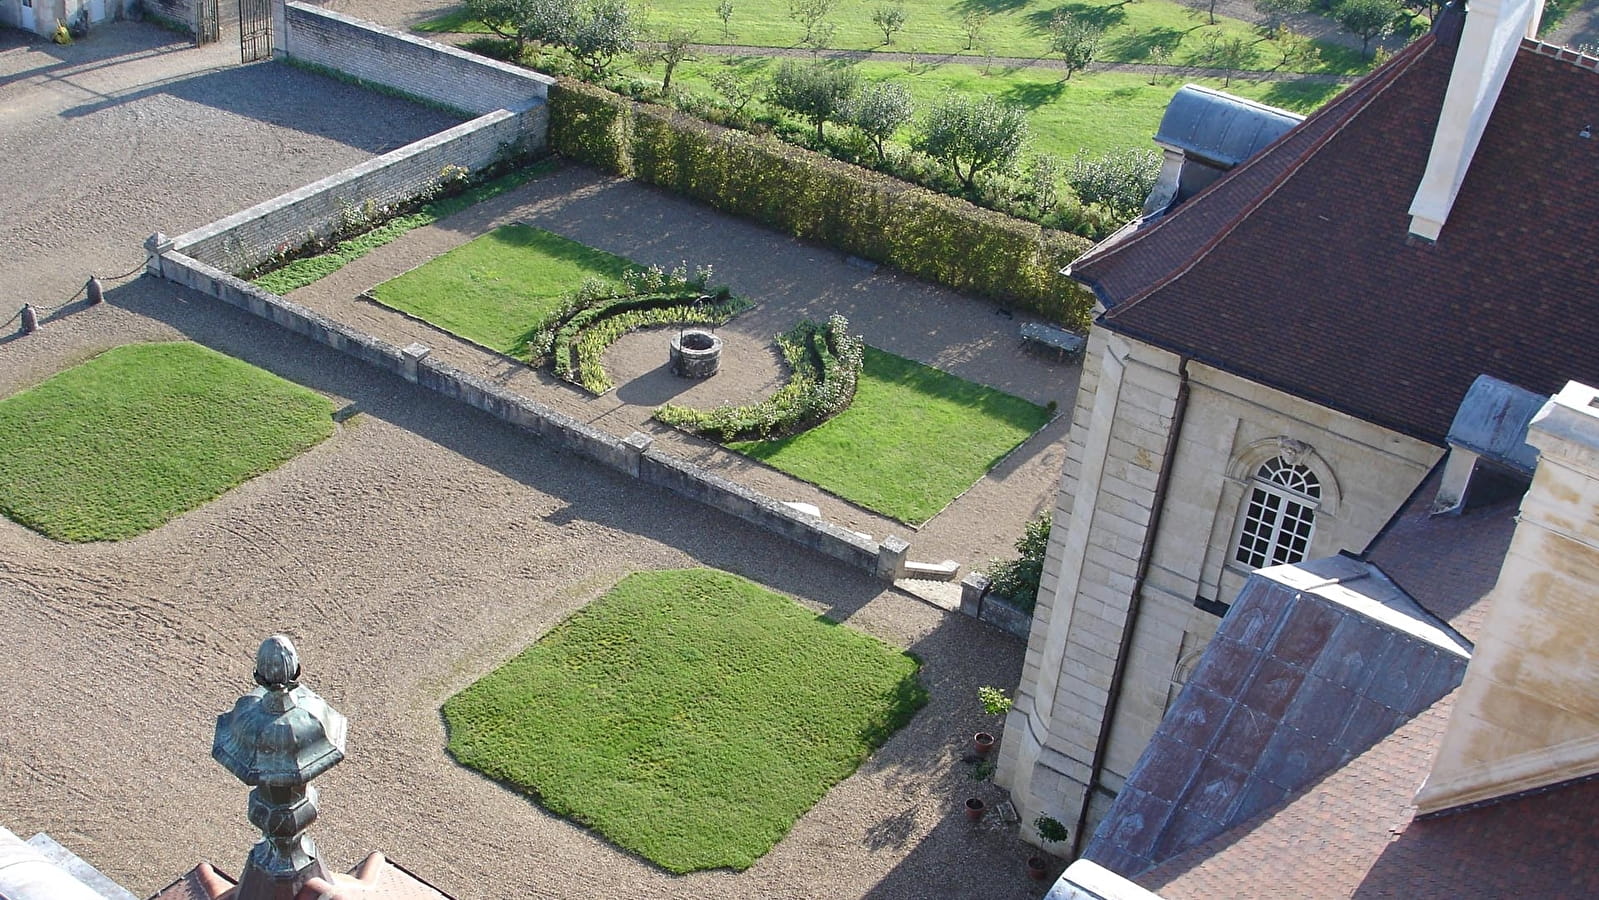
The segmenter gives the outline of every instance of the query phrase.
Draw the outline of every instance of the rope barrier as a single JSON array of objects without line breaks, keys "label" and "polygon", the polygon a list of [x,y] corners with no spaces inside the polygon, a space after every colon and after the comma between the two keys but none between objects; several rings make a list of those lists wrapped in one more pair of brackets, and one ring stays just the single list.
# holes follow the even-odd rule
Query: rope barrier
[{"label": "rope barrier", "polygon": [[25,304],[9,318],[0,324],[1,329],[24,317],[30,309],[35,313],[35,321],[39,315],[47,316],[60,310],[76,301],[87,293],[91,294],[91,302],[96,303],[103,302],[101,295],[101,281],[120,281],[143,271],[154,256],[150,254],[135,268],[121,274],[102,277],[93,274],[76,293],[58,305],[48,306]]}]

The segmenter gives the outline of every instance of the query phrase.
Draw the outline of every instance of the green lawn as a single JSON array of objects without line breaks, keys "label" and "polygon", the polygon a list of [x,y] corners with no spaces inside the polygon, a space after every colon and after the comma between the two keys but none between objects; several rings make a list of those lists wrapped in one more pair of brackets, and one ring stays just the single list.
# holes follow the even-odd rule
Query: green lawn
[{"label": "green lawn", "polygon": [[351,262],[417,228],[426,226],[475,204],[502,194],[553,170],[557,165],[550,161],[541,161],[473,186],[458,194],[428,202],[415,212],[393,218],[364,233],[340,242],[326,252],[298,259],[256,278],[253,283],[269,291],[282,295],[320,280]]},{"label": "green lawn", "polygon": [[619,845],[675,873],[715,868],[745,869],[766,853],[833,784],[846,777],[926,701],[913,658],[737,576],[706,569],[635,573],[515,658],[444,703],[450,752],[459,762],[536,797],[547,809],[592,828]]},{"label": "green lawn", "polygon": [[414,316],[458,336],[507,355],[523,356],[532,331],[590,276],[619,280],[633,265],[624,259],[543,230],[523,225],[507,225],[487,233],[373,289],[372,294],[381,303]]},{"label": "green lawn", "polygon": [[[870,18],[880,3],[873,0],[841,0],[825,20],[837,27],[827,45],[833,49],[897,51],[939,57],[954,54],[982,57],[989,48],[999,57],[1040,58],[1048,51],[1048,25],[1056,11],[1065,11],[1104,27],[1106,36],[1098,57],[1101,61],[1144,62],[1155,44],[1171,48],[1170,65],[1201,65],[1209,36],[1245,39],[1256,52],[1247,68],[1269,70],[1281,59],[1275,42],[1264,40],[1253,24],[1219,15],[1212,26],[1205,12],[1170,0],[1076,0],[1062,3],[1055,0],[1008,0],[1002,3],[975,3],[957,0],[893,0],[905,8],[906,25],[887,46]],[[695,31],[698,42],[755,47],[798,47],[804,30],[790,17],[788,0],[736,0],[728,34],[715,14],[717,0],[651,0],[647,23],[656,34],[678,27]],[[1363,72],[1367,63],[1356,50],[1321,43],[1323,63],[1316,71]],[[423,32],[486,32],[460,9],[416,26]],[[990,14],[973,49],[968,49],[968,36],[962,22],[969,10],[986,10]]]},{"label": "green lawn", "polygon": [[1030,402],[867,346],[864,366],[852,405],[824,424],[783,440],[733,443],[732,448],[865,507],[910,524],[924,523],[983,476],[1001,458],[1049,420],[1049,412]]},{"label": "green lawn", "polygon": [[[915,67],[915,77],[907,77],[908,66],[894,63],[860,63],[858,69],[864,82],[897,80],[909,89],[919,110],[930,108],[939,98],[952,93],[975,95],[991,94],[1027,109],[1031,136],[1027,152],[1056,154],[1070,159],[1081,148],[1096,155],[1123,149],[1155,149],[1151,140],[1175,91],[1184,81],[1164,78],[1152,85],[1148,76],[1121,72],[1081,73],[1063,82],[1058,73],[1031,69],[1008,70],[996,65],[985,74],[983,67],[961,64]],[[1196,83],[1303,113],[1311,112],[1342,89],[1344,85],[1285,82],[1249,82],[1237,78],[1224,88],[1220,79],[1194,79]],[[673,80],[694,92],[714,96],[709,80],[712,73],[728,67],[723,61],[707,60],[681,65]],[[740,57],[734,64],[747,78],[758,78],[775,68],[776,61],[768,57]],[[907,127],[898,135],[898,143],[908,146],[914,129]]]},{"label": "green lawn", "polygon": [[126,345],[115,348],[0,402],[0,513],[53,539],[76,542],[123,539],[143,533],[292,458],[332,434],[332,404],[327,398],[248,364],[189,342]]}]

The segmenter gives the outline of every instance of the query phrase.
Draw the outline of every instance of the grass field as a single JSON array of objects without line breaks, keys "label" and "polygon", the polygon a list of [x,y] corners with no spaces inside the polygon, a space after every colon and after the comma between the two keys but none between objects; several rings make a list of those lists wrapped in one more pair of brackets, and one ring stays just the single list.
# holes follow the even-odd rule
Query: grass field
[{"label": "grass field", "polygon": [[332,434],[332,403],[322,396],[248,364],[189,342],[129,345],[115,348],[0,402],[0,512],[23,525],[57,540],[79,542],[124,539],[143,533],[292,458]]},{"label": "grass field", "polygon": [[[895,0],[906,12],[905,28],[888,45],[871,21],[874,9],[885,4],[868,0],[841,0],[826,19],[836,28],[826,46],[833,49],[898,51],[937,56],[957,54],[981,58],[989,50],[999,57],[1040,58],[1048,52],[1048,24],[1057,11],[1067,12],[1105,28],[1105,39],[1098,57],[1101,61],[1146,62],[1154,45],[1169,48],[1171,65],[1202,65],[1207,41],[1212,36],[1246,39],[1257,52],[1247,69],[1270,70],[1280,53],[1275,42],[1264,40],[1253,24],[1219,15],[1212,26],[1205,11],[1168,0],[1105,0],[1061,3],[1050,0],[1007,0],[998,3],[973,0]],[[727,32],[715,14],[716,0],[651,0],[647,22],[656,34],[672,28],[690,28],[700,43],[756,47],[797,47],[804,29],[790,17],[786,0],[737,0]],[[1364,71],[1367,63],[1356,50],[1320,43],[1322,62],[1314,71],[1350,73]],[[416,26],[419,32],[486,32],[485,28],[459,9]],[[970,42],[963,21],[972,12],[988,14],[977,41]]]},{"label": "grass field", "polygon": [[925,522],[976,482],[1002,457],[1048,421],[1050,413],[1035,404],[868,346],[854,400],[846,410],[819,426],[783,440],[733,443],[730,447],[857,504],[913,525]]},{"label": "grass field", "polygon": [[831,786],[851,773],[925,702],[914,659],[876,640],[818,616],[790,600],[727,572],[698,569],[634,574],[515,658],[444,703],[450,752],[459,762],[536,797],[548,810],[591,827],[620,846],[674,873],[724,867],[744,870],[769,850]]},{"label": "grass field", "polygon": [[[996,65],[985,73],[983,67],[963,64],[908,66],[903,64],[867,62],[857,66],[864,82],[897,80],[910,90],[918,109],[926,109],[947,94],[992,95],[1027,109],[1031,138],[1027,152],[1056,154],[1070,159],[1081,148],[1096,155],[1121,149],[1154,149],[1151,139],[1172,96],[1181,82],[1163,79],[1152,85],[1148,76],[1122,72],[1104,72],[1075,75],[1070,81],[1062,81],[1057,73],[1033,69],[1008,70]],[[1197,79],[1193,82],[1307,114],[1342,89],[1343,85],[1294,82],[1252,82],[1236,79],[1224,88],[1220,79]],[[711,74],[729,65],[717,59],[683,64],[674,75],[674,85],[712,96]],[[768,57],[739,57],[732,64],[747,78],[758,78],[775,68],[776,60]],[[908,146],[912,129],[908,127],[898,135],[898,143]]]},{"label": "grass field", "polygon": [[625,259],[548,232],[525,225],[506,225],[487,233],[371,290],[380,303],[414,316],[458,336],[507,355],[523,357],[530,334],[567,296],[591,276],[617,280],[634,265]]},{"label": "grass field", "polygon": [[253,282],[264,289],[282,295],[320,280],[351,262],[413,230],[433,223],[477,203],[492,198],[553,170],[557,164],[549,161],[541,161],[474,186],[458,194],[428,202],[415,212],[392,218],[364,233],[338,243],[327,252],[294,260],[282,267],[258,277]]}]

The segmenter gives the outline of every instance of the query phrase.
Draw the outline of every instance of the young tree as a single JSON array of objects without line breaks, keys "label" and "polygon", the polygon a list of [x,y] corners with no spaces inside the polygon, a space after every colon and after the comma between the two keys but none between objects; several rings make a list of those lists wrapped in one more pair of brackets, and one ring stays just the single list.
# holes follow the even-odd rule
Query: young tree
[{"label": "young tree", "polygon": [[1206,57],[1210,64],[1224,71],[1224,87],[1230,86],[1230,78],[1237,70],[1245,68],[1255,57],[1256,51],[1252,43],[1241,37],[1226,38],[1214,36],[1207,46]]},{"label": "young tree", "polygon": [[851,124],[872,140],[878,155],[879,164],[886,161],[885,141],[900,127],[910,121],[914,113],[914,106],[909,90],[900,84],[892,82],[876,82],[865,87],[855,99],[849,103],[845,116]]},{"label": "young tree", "polygon": [[875,8],[872,14],[872,23],[883,32],[885,45],[893,43],[893,35],[903,29],[906,19],[906,14],[903,4],[897,3],[890,5],[882,5]]},{"label": "young tree", "polygon": [[1171,55],[1171,48],[1165,43],[1155,43],[1150,46],[1147,54],[1146,61],[1150,68],[1148,84],[1156,85],[1162,76],[1162,71],[1169,63]]},{"label": "young tree", "polygon": [[1369,56],[1371,40],[1388,32],[1393,27],[1394,21],[1400,10],[1397,0],[1342,0],[1332,8],[1332,17],[1342,28],[1363,39],[1362,53]]},{"label": "young tree", "polygon": [[832,29],[823,27],[826,18],[831,12],[837,0],[789,0],[789,17],[801,25],[804,31],[800,44],[820,48],[819,36],[824,44],[825,38],[830,35]]},{"label": "young tree", "polygon": [[1034,155],[1027,171],[1027,182],[1028,190],[1041,214],[1048,214],[1059,202],[1058,182],[1064,161],[1056,155],[1045,153]]},{"label": "young tree", "polygon": [[675,69],[681,62],[693,60],[692,50],[698,34],[694,30],[682,28],[672,28],[653,43],[642,48],[636,53],[636,57],[641,65],[663,64],[664,71],[661,92],[664,97],[670,94],[671,80]]},{"label": "young tree", "polygon": [[578,63],[587,67],[595,78],[603,77],[607,69],[617,56],[632,52],[635,48],[639,25],[635,13],[625,0],[589,0],[586,6],[580,9],[568,31],[559,42],[567,49]]},{"label": "young tree", "polygon": [[731,37],[730,24],[730,20],[734,10],[733,0],[719,0],[716,10],[716,14],[723,24],[723,29],[724,39]]},{"label": "young tree", "polygon": [[1159,174],[1161,157],[1154,150],[1128,150],[1113,152],[1093,158],[1085,148],[1078,152],[1065,179],[1084,203],[1098,203],[1109,209],[1120,221],[1130,220],[1139,213]]},{"label": "young tree", "polygon": [[1065,66],[1066,80],[1075,72],[1084,68],[1092,62],[1099,49],[1103,36],[1103,29],[1069,12],[1061,12],[1052,18],[1050,25],[1050,51],[1061,55]]},{"label": "young tree", "polygon": [[858,74],[853,67],[830,65],[819,62],[803,64],[791,59],[783,59],[773,74],[769,99],[775,104],[806,118],[815,125],[818,144],[823,140],[823,125],[837,117],[858,89]]},{"label": "young tree", "polygon": [[961,21],[962,28],[967,38],[966,50],[972,50],[979,41],[983,34],[989,19],[988,13],[980,10],[975,10],[965,14]]},{"label": "young tree", "polygon": [[1310,38],[1292,31],[1285,26],[1279,26],[1272,36],[1279,49],[1280,57],[1279,67],[1295,72],[1307,72],[1316,68],[1320,63],[1320,50]]},{"label": "young tree", "polygon": [[741,115],[749,102],[760,93],[760,87],[758,83],[747,80],[734,71],[724,69],[712,73],[709,79],[712,87],[723,99],[736,115]]},{"label": "young tree", "polygon": [[501,38],[514,41],[517,58],[520,59],[529,39],[537,4],[536,0],[467,0],[465,7],[470,16],[481,23],[493,33]]},{"label": "young tree", "polygon": [[1268,34],[1278,30],[1282,21],[1286,16],[1307,11],[1309,7],[1309,0],[1254,0],[1254,6],[1264,19],[1264,27]]},{"label": "young tree", "polygon": [[948,165],[967,190],[972,190],[977,173],[992,168],[1006,168],[1013,163],[1027,137],[1028,132],[1025,112],[1018,107],[1001,104],[991,95],[978,100],[962,95],[950,95],[933,107],[924,118],[916,143],[917,149]]}]

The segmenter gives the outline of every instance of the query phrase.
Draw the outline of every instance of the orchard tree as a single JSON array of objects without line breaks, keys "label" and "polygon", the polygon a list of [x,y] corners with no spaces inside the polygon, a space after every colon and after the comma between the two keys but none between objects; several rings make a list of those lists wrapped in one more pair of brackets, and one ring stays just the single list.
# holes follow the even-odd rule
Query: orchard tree
[{"label": "orchard tree", "polygon": [[625,0],[590,0],[577,13],[568,31],[559,42],[569,51],[576,61],[587,67],[596,79],[603,77],[607,69],[616,57],[632,52],[635,48],[639,26],[636,14]]},{"label": "orchard tree", "polygon": [[1067,81],[1074,72],[1081,70],[1091,63],[1098,51],[1103,38],[1103,29],[1084,19],[1066,11],[1053,16],[1050,25],[1050,51],[1062,55]]},{"label": "orchard tree", "polygon": [[858,74],[853,67],[814,62],[803,64],[791,59],[783,59],[773,74],[769,98],[775,104],[808,119],[815,125],[818,144],[823,141],[823,127],[826,122],[838,118],[858,89],[859,81]]},{"label": "orchard tree", "polygon": [[723,29],[724,39],[731,36],[730,25],[730,20],[734,12],[733,0],[719,0],[716,10],[716,14],[723,24]]},{"label": "orchard tree", "polygon": [[635,56],[642,65],[652,65],[658,62],[663,65],[664,71],[661,92],[663,96],[669,96],[671,81],[675,69],[681,62],[693,60],[692,52],[697,36],[695,31],[683,28],[671,28],[659,40],[641,49]]},{"label": "orchard tree", "polygon": [[826,24],[825,20],[834,7],[836,0],[789,0],[789,17],[798,23],[804,30],[800,44],[819,48],[831,34],[832,28]]},{"label": "orchard tree", "polygon": [[872,23],[884,34],[884,45],[893,43],[893,35],[904,28],[906,18],[906,14],[903,4],[896,3],[891,5],[884,5],[876,7],[872,14]]},{"label": "orchard tree", "polygon": [[467,0],[465,10],[472,18],[481,23],[497,36],[514,42],[516,56],[519,61],[531,36],[530,30],[535,18],[535,10],[539,5],[538,0]]},{"label": "orchard tree", "polygon": [[966,50],[971,51],[982,37],[989,20],[989,13],[979,10],[975,10],[967,13],[963,16],[961,22],[962,28],[967,38]]},{"label": "orchard tree", "polygon": [[867,86],[848,105],[845,116],[850,123],[871,139],[877,151],[879,163],[886,161],[886,141],[902,126],[909,122],[914,114],[914,106],[909,90],[896,82],[877,82]]},{"label": "orchard tree", "polygon": [[934,106],[923,119],[915,148],[948,165],[967,191],[973,189],[976,175],[986,169],[1006,169],[1014,162],[1028,135],[1026,115],[1021,108],[1002,104],[992,96],[976,99],[963,95],[950,95]]},{"label": "orchard tree", "polygon": [[1157,180],[1160,169],[1160,155],[1152,150],[1128,150],[1116,151],[1097,157],[1091,157],[1085,148],[1076,155],[1065,178],[1083,203],[1098,203],[1106,207],[1120,221],[1128,221],[1138,214]]},{"label": "orchard tree", "polygon": [[1332,18],[1347,31],[1363,39],[1362,54],[1369,55],[1371,40],[1389,32],[1401,10],[1397,0],[1342,0],[1332,8]]},{"label": "orchard tree", "polygon": [[1286,16],[1306,12],[1310,6],[1309,0],[1253,0],[1253,4],[1264,20],[1264,28],[1269,33],[1277,30]]},{"label": "orchard tree", "polygon": [[1230,79],[1235,72],[1248,66],[1255,59],[1256,51],[1252,43],[1246,39],[1238,36],[1228,37],[1213,36],[1206,49],[1206,59],[1213,66],[1224,71],[1224,87],[1230,86]]}]

